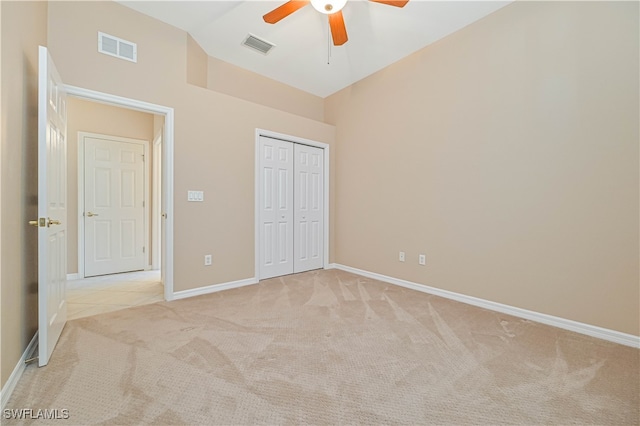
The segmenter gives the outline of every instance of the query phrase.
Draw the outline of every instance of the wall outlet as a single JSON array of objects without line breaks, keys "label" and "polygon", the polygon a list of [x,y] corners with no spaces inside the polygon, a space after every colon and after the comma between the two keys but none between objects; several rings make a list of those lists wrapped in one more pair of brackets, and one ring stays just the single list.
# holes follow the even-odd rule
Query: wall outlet
[{"label": "wall outlet", "polygon": [[212,255],[205,255],[204,258],[204,264],[205,266],[209,266],[212,265]]},{"label": "wall outlet", "polygon": [[426,255],[422,254],[420,254],[419,257],[419,264],[422,265],[426,265]]},{"label": "wall outlet", "polygon": [[404,262],[405,260],[405,252],[401,251],[399,253],[399,260],[400,262]]}]

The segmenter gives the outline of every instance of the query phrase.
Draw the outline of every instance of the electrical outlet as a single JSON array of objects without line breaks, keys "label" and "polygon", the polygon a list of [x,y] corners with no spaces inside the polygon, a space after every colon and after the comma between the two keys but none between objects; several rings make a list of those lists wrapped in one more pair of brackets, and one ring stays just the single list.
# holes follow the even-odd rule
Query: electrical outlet
[{"label": "electrical outlet", "polygon": [[205,255],[204,258],[204,264],[205,266],[209,266],[212,265],[212,255]]},{"label": "electrical outlet", "polygon": [[400,262],[404,262],[405,260],[405,252],[401,251],[399,253],[399,260]]},{"label": "electrical outlet", "polygon": [[422,254],[420,254],[419,257],[419,264],[422,265],[426,265],[426,255]]}]

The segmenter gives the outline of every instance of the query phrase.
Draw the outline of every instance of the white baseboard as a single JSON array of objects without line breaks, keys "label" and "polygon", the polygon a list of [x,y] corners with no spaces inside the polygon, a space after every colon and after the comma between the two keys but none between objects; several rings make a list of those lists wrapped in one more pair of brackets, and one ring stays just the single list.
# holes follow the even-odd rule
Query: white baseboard
[{"label": "white baseboard", "polygon": [[175,300],[187,298],[207,294],[214,293],[219,291],[242,287],[249,285],[257,284],[258,280],[254,277],[255,278],[250,278],[231,282],[216,284],[204,287],[201,287],[193,289],[174,292],[171,300]]},{"label": "white baseboard", "polygon": [[596,326],[511,306],[428,286],[367,271],[339,264],[330,264],[330,269],[337,269],[422,292],[461,302],[471,305],[514,316],[575,332],[597,338],[640,349],[640,337]]},{"label": "white baseboard", "polygon": [[67,281],[71,281],[76,280],[80,278],[78,273],[70,273],[72,274],[67,274]]},{"label": "white baseboard", "polygon": [[0,391],[1,396],[0,399],[1,409],[3,412],[26,367],[25,361],[33,354],[38,342],[38,332],[36,332],[18,362],[9,378],[2,389]]}]

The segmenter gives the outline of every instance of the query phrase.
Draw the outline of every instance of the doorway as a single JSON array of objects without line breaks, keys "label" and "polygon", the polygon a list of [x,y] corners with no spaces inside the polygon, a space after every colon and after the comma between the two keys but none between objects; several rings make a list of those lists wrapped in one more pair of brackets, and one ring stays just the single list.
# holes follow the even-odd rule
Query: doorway
[{"label": "doorway", "polygon": [[[155,252],[144,249],[150,260],[146,264],[146,269],[157,268],[159,272],[159,281],[164,287],[162,294],[164,300],[173,300],[173,140],[174,118],[173,108],[167,107],[72,86],[66,86],[67,91],[70,96],[83,100],[154,115],[154,123],[161,123],[156,127],[161,129],[161,135],[156,134],[149,139],[155,144],[149,147],[149,151],[160,156],[153,161],[156,167],[151,174],[156,176],[157,185],[152,185],[148,192],[158,194],[157,200],[150,202],[145,200],[145,207],[153,212],[151,219],[145,227],[146,233],[156,235],[157,245],[153,245]],[[121,277],[114,276],[114,282],[119,280],[122,285]],[[84,278],[84,274],[78,274],[77,278]],[[148,281],[147,277],[141,280]]]}]

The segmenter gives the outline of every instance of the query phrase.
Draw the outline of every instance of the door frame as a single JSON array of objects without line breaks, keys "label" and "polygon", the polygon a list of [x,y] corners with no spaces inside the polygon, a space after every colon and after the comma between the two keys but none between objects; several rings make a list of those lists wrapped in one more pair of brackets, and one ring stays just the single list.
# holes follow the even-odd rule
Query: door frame
[{"label": "door frame", "polygon": [[[78,216],[77,220],[78,230],[78,278],[85,278],[85,243],[84,220],[84,198],[85,184],[84,180],[85,162],[85,147],[84,138],[88,137],[93,138],[119,142],[138,144],[143,146],[144,154],[144,176],[143,193],[144,205],[143,210],[144,220],[143,225],[144,239],[143,243],[147,249],[145,259],[144,270],[152,269],[149,260],[149,250],[153,253],[158,240],[153,240],[153,247],[150,239],[149,226],[153,219],[150,215],[150,181],[149,177],[150,173],[149,148],[150,141],[142,139],[138,139],[114,136],[83,131],[79,131],[77,136],[78,148],[77,170],[78,170],[77,188],[78,192],[77,200],[78,204]],[[156,187],[156,182],[153,182],[153,186]]]},{"label": "door frame", "polygon": [[164,206],[163,212],[166,216],[163,222],[165,239],[162,241],[161,248],[164,260],[161,265],[164,288],[164,298],[169,301],[175,299],[173,290],[174,284],[174,240],[174,120],[174,109],[169,107],[83,88],[69,85],[65,85],[68,95],[87,100],[164,116],[162,172],[162,198]]},{"label": "door frame", "polygon": [[162,214],[161,184],[162,180],[162,131],[160,130],[154,137],[151,148],[153,165],[152,170],[152,176],[151,219],[151,230],[152,252],[151,269],[156,270],[160,269],[161,261],[161,246],[162,222],[161,218]]},{"label": "door frame", "polygon": [[324,184],[323,215],[324,228],[323,243],[323,269],[329,269],[329,231],[330,227],[329,218],[330,207],[329,203],[330,197],[329,175],[330,167],[330,146],[326,143],[280,133],[262,129],[256,127],[255,134],[254,196],[254,204],[255,208],[254,215],[254,277],[256,281],[260,281],[260,257],[261,253],[260,224],[260,190],[261,186],[260,161],[260,137],[267,137],[284,141],[306,145],[323,149],[323,155],[324,167],[323,172],[324,176],[323,180]]}]

